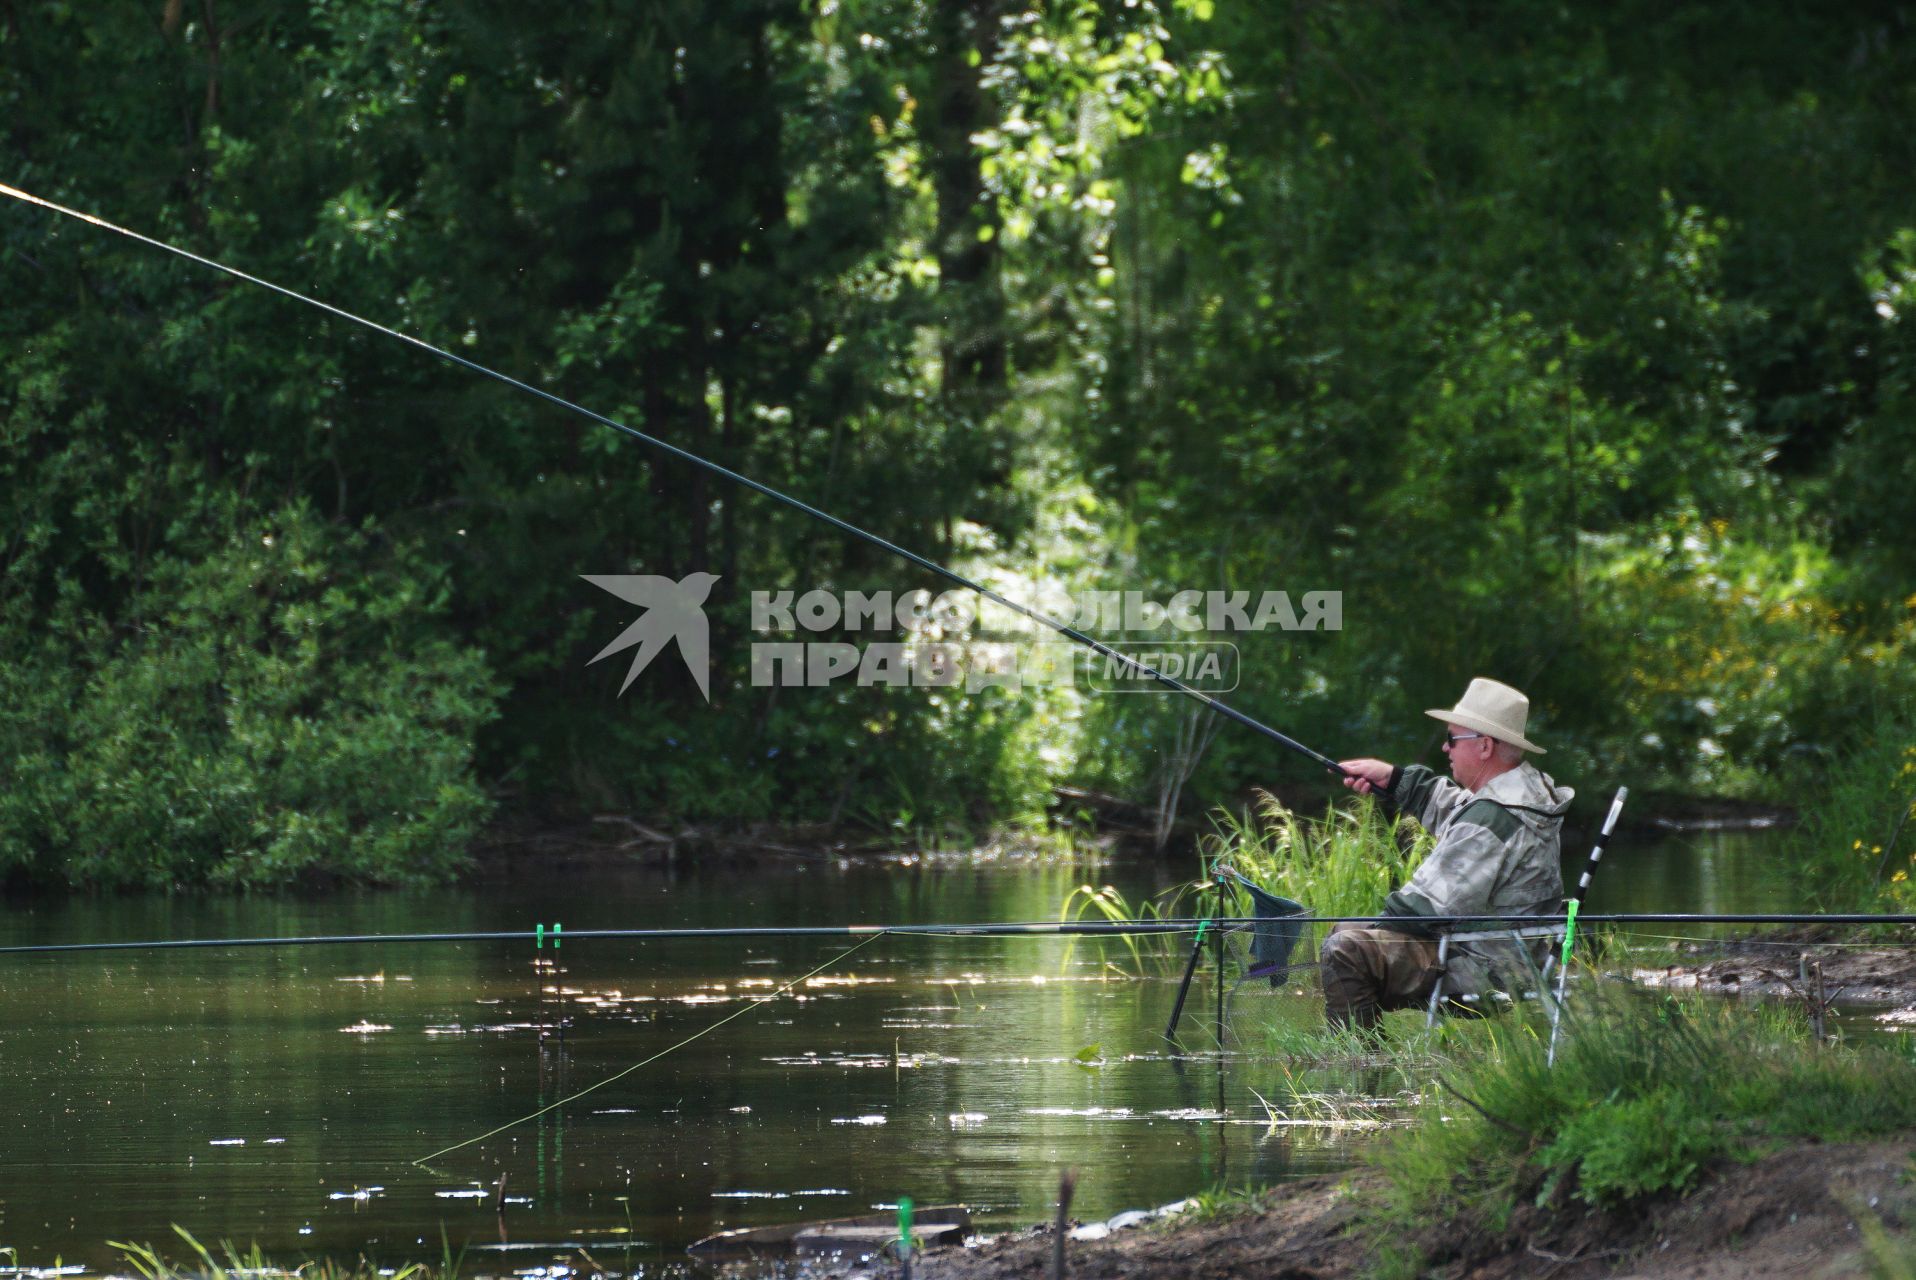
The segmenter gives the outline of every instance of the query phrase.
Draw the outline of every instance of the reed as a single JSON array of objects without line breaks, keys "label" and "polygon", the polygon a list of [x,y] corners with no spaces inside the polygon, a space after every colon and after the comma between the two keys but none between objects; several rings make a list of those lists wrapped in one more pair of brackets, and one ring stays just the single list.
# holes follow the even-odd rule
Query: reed
[{"label": "reed", "polygon": [[[1059,913],[1059,922],[1077,922],[1091,916],[1116,923],[1164,919],[1167,914],[1162,902],[1150,901],[1133,904],[1115,887],[1108,885],[1097,888],[1085,883],[1066,896]],[[1089,939],[1109,966],[1131,974],[1169,971],[1176,967],[1175,946],[1166,945],[1165,935],[1119,935]],[[1068,968],[1080,938],[1070,938],[1063,950],[1062,964]],[[1111,959],[1112,947],[1121,947],[1129,965],[1129,970]]]},{"label": "reed", "polygon": [[1435,1030],[1426,1032],[1422,1010],[1399,1011],[1386,1015],[1384,1035],[1349,1027],[1331,1026],[1322,1019],[1319,1007],[1312,1002],[1307,1017],[1275,1020],[1263,1028],[1259,1046],[1263,1055],[1291,1066],[1355,1069],[1388,1069],[1399,1074],[1428,1067],[1443,1060],[1443,1045],[1452,1034],[1450,1022],[1441,1022]]},{"label": "reed", "polygon": [[1395,1123],[1403,1123],[1407,1111],[1418,1095],[1407,1091],[1388,1096],[1351,1090],[1343,1080],[1324,1081],[1312,1078],[1321,1075],[1345,1076],[1345,1072],[1327,1073],[1281,1068],[1282,1083],[1271,1098],[1253,1088],[1250,1092],[1263,1111],[1267,1123],[1273,1127],[1294,1126],[1315,1130],[1326,1136],[1356,1130],[1380,1129]]},{"label": "reed", "polygon": [[1217,809],[1212,815],[1212,829],[1198,843],[1205,884],[1211,881],[1219,868],[1228,866],[1268,891],[1303,903],[1312,913],[1323,916],[1358,916],[1378,910],[1387,894],[1404,882],[1428,852],[1432,842],[1426,833],[1390,823],[1368,796],[1330,807],[1318,820],[1302,817],[1268,792],[1258,791],[1249,810]]},{"label": "reed", "polygon": [[396,1269],[378,1265],[362,1257],[350,1265],[327,1259],[307,1261],[291,1266],[273,1262],[255,1244],[242,1251],[230,1242],[221,1242],[217,1252],[203,1244],[185,1228],[175,1224],[173,1229],[189,1249],[191,1258],[176,1261],[149,1244],[109,1241],[108,1246],[120,1251],[128,1268],[142,1280],[257,1280],[280,1277],[301,1280],[456,1280],[462,1261],[442,1239],[442,1263],[437,1269],[422,1263],[410,1263]]},{"label": "reed", "polygon": [[[1115,921],[1250,914],[1250,903],[1226,879],[1221,902],[1217,897],[1220,869],[1228,867],[1272,893],[1303,903],[1311,913],[1323,916],[1360,915],[1378,910],[1387,894],[1408,878],[1432,846],[1428,834],[1388,823],[1370,798],[1358,798],[1315,819],[1299,816],[1270,793],[1259,791],[1248,811],[1220,807],[1210,814],[1211,829],[1198,842],[1200,876],[1145,902],[1132,902],[1113,886],[1079,885],[1061,903],[1059,920],[1101,919]],[[1141,974],[1174,972],[1181,962],[1182,942],[1126,935],[1094,942],[1111,964]]]}]

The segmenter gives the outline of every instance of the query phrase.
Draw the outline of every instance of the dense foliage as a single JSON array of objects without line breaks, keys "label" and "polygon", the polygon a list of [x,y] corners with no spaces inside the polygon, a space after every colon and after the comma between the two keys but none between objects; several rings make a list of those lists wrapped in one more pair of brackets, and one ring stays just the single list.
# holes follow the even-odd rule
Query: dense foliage
[{"label": "dense foliage", "polygon": [[[1073,589],[1342,591],[1342,631],[1242,633],[1240,706],[1331,753],[1416,754],[1431,745],[1416,713],[1488,672],[1531,691],[1558,776],[1797,796],[1874,723],[1908,723],[1916,597],[1916,463],[1906,443],[1915,394],[1916,28],[1892,5],[1825,14],[1788,6],[1257,4],[1211,0],[691,0],[551,7],[388,0],[110,4],[0,0],[0,121],[11,182],[363,313],[720,462],[1020,595]],[[1303,767],[1235,727],[1207,739],[1171,698],[751,684],[752,590],[906,590],[942,584],[795,512],[403,345],[131,243],[10,201],[0,211],[0,461],[8,498],[0,512],[0,873],[45,884],[275,883],[335,875],[391,882],[444,876],[497,805],[550,817],[612,806],[671,819],[830,819],[910,832],[1037,816],[1056,781],[1198,804]],[[710,702],[668,653],[619,695],[626,655],[588,663],[633,617],[581,574],[714,574]]]}]

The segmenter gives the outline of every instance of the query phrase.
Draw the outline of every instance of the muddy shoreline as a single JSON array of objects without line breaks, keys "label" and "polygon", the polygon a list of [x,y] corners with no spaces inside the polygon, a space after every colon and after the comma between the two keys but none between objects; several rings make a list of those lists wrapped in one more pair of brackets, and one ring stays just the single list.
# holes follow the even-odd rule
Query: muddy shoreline
[{"label": "muddy shoreline", "polygon": [[[1916,1132],[1868,1143],[1799,1143],[1747,1163],[1715,1167],[1700,1187],[1687,1196],[1651,1197],[1614,1211],[1597,1211],[1572,1200],[1542,1208],[1526,1203],[1500,1229],[1436,1213],[1415,1235],[1431,1274],[1458,1280],[1506,1280],[1542,1276],[1574,1280],[1621,1276],[1653,1280],[1854,1276],[1871,1271],[1865,1237],[1878,1230],[1905,1258],[1911,1245],[1907,1225],[1916,1218],[1916,1192],[1905,1176],[1916,1153]],[[1380,1259],[1376,1240],[1363,1224],[1364,1205],[1379,1191],[1379,1174],[1362,1172],[1348,1177],[1322,1177],[1280,1185],[1239,1210],[1200,1222],[1171,1217],[1113,1233],[1101,1240],[1066,1242],[1067,1274],[1079,1280],[1327,1280],[1368,1275]],[[923,1280],[1028,1280],[1049,1275],[1055,1245],[1049,1228],[1039,1227],[924,1256],[912,1272]],[[848,1269],[832,1275],[889,1274]]]},{"label": "muddy shoreline", "polygon": [[1622,976],[1635,985],[1653,989],[1730,997],[1827,1003],[1840,1015],[1870,1012],[1881,1020],[1905,1026],[1916,1022],[1916,929],[1883,930],[1812,926],[1762,932],[1719,942],[1690,942],[1679,945],[1673,961],[1661,966],[1634,965]]}]

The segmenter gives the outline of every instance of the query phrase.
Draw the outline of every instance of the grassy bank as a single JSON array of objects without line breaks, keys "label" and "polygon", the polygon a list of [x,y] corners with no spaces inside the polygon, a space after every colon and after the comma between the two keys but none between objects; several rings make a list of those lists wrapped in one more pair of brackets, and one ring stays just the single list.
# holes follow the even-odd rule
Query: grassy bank
[{"label": "grassy bank", "polygon": [[1455,1057],[1436,1071],[1420,1122],[1383,1146],[1374,1158],[1385,1188],[1362,1214],[1383,1277],[1409,1277],[1447,1260],[1438,1254],[1460,1238],[1499,1240],[1530,1215],[1613,1210],[1689,1192],[1716,1170],[1761,1158],[1794,1141],[1840,1142],[1916,1128],[1916,1060],[1907,1044],[1817,1045],[1798,1019],[1770,1007],[1614,997],[1584,1005],[1552,1068],[1546,1065],[1544,1039],[1518,1020],[1464,1028]]}]

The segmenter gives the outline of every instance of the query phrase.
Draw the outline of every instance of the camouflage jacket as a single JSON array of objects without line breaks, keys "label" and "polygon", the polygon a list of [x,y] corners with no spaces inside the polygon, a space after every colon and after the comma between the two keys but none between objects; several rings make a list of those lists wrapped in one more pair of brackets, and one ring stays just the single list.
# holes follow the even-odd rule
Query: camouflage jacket
[{"label": "camouflage jacket", "polygon": [[[1382,912],[1389,924],[1419,933],[1413,917],[1430,916],[1556,914],[1563,904],[1560,836],[1563,816],[1575,794],[1527,763],[1494,778],[1473,793],[1421,766],[1405,766],[1396,772],[1386,798],[1432,833],[1437,843],[1406,884],[1387,898]],[[1521,953],[1507,943],[1453,948],[1449,968],[1468,990],[1519,986],[1529,967]],[[1540,961],[1548,946],[1532,947],[1532,961]]]}]

